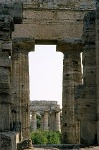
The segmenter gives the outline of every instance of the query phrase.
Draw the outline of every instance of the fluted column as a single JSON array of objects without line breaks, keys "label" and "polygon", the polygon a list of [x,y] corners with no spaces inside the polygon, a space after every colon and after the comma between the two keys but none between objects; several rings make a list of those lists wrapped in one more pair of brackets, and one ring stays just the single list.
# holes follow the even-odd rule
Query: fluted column
[{"label": "fluted column", "polygon": [[32,131],[36,131],[37,129],[37,122],[36,115],[36,111],[32,111],[32,119],[31,124],[32,122],[31,126],[32,124]]},{"label": "fluted column", "polygon": [[34,49],[34,40],[32,39],[25,38],[21,39],[15,39],[13,40],[13,44],[12,59],[12,90],[13,106],[13,110],[15,113],[15,120],[14,125],[15,125],[14,129],[19,131],[22,132],[22,136],[21,138],[20,136],[20,141],[22,137],[24,141],[24,139],[29,139],[30,134],[29,129],[30,131],[30,106],[29,101],[30,103],[29,92],[29,71],[28,56],[28,52]]},{"label": "fluted column", "polygon": [[82,45],[81,40],[77,39],[64,39],[66,40],[62,40],[58,41],[57,50],[62,52],[64,53],[63,70],[63,91],[62,108],[62,130],[62,137],[63,143],[74,144],[78,143],[78,138],[76,136],[76,124],[75,107],[75,97],[74,93],[75,87],[82,83],[81,66],[81,62],[80,53],[82,49]]},{"label": "fluted column", "polygon": [[43,122],[43,127],[44,131],[48,130],[48,111],[44,111]]}]

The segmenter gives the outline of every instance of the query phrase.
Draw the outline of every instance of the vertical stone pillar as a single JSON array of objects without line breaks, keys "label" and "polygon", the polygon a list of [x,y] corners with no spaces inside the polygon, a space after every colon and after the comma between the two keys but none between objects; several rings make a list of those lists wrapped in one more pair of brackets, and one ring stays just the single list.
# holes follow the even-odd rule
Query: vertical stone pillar
[{"label": "vertical stone pillar", "polygon": [[6,131],[10,131],[11,115],[11,92],[10,85],[11,87],[10,83],[11,65],[11,61],[9,57],[10,53],[11,55],[12,45],[11,36],[13,28],[13,21],[12,17],[11,17],[8,15],[0,15],[0,131],[4,132]]},{"label": "vertical stone pillar", "polygon": [[44,131],[48,130],[48,111],[45,110],[44,112],[43,119],[43,127]]},{"label": "vertical stone pillar", "polygon": [[62,109],[62,118],[63,116],[62,123],[62,137],[63,143],[71,144],[78,143],[79,141],[78,137],[76,137],[76,122],[75,107],[75,97],[74,93],[75,87],[82,83],[81,65],[81,62],[80,53],[82,50],[82,44],[81,40],[77,39],[65,39],[67,40],[62,40],[58,41],[57,50],[63,52],[64,54],[63,71],[63,92]]},{"label": "vertical stone pillar", "polygon": [[96,14],[96,68],[97,68],[96,72],[96,76],[97,90],[97,142],[99,146],[99,1],[97,0]]},{"label": "vertical stone pillar", "polygon": [[56,110],[55,115],[55,131],[61,131],[60,126],[60,110],[58,113]]},{"label": "vertical stone pillar", "polygon": [[32,119],[31,124],[32,122],[31,126],[32,124],[32,131],[36,131],[37,129],[37,122],[36,115],[36,111],[32,111]]},{"label": "vertical stone pillar", "polygon": [[49,121],[49,129],[52,131],[56,130],[55,129],[55,113],[52,109],[51,111]]},{"label": "vertical stone pillar", "polygon": [[97,144],[96,135],[96,99],[96,56],[95,39],[96,38],[95,36],[96,32],[95,34],[95,11],[92,11],[85,15],[84,19],[83,36],[83,53],[82,57],[83,67],[83,83],[84,81],[83,87],[82,94],[80,94],[80,98],[78,103],[79,109],[79,118],[81,122],[81,143],[85,144],[84,143],[84,142],[89,145]]},{"label": "vertical stone pillar", "polygon": [[44,127],[43,129],[44,125],[44,115],[42,111],[41,116],[41,129],[44,130]]},{"label": "vertical stone pillar", "polygon": [[22,136],[20,137],[20,141],[21,140],[29,139],[30,135],[30,106],[29,89],[29,75],[28,52],[34,49],[34,40],[32,39],[24,38],[20,38],[18,39],[14,39],[13,42],[13,48],[12,55],[11,60],[12,58],[12,82],[12,90],[13,106],[15,114],[15,119],[14,126],[15,130],[19,130],[21,134],[22,131]]}]

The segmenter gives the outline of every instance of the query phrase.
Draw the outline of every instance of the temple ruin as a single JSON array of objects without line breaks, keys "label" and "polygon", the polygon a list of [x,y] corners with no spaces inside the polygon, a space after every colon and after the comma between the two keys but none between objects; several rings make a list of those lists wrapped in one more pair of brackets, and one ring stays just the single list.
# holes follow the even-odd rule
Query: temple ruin
[{"label": "temple ruin", "polygon": [[36,131],[37,129],[37,120],[36,116],[38,113],[41,117],[41,126],[40,130],[41,129],[45,131],[49,130],[54,131],[61,131],[61,125],[60,116],[61,118],[60,114],[61,110],[60,107],[61,106],[57,104],[57,101],[31,101],[30,105],[31,119],[31,125],[32,131]]},{"label": "temple ruin", "polygon": [[[63,88],[62,111],[62,124],[61,128],[62,136],[62,142],[66,144],[79,144],[79,143],[91,145],[99,145],[99,0],[39,0],[0,0],[0,69],[0,136],[0,150],[25,150],[34,149],[31,142],[30,135],[30,109],[29,86],[29,76],[28,53],[35,50],[35,44],[48,44],[57,46],[56,50],[61,52],[64,54],[63,67]],[[81,71],[81,60],[80,53],[82,53],[83,75]],[[47,120],[47,110],[45,116],[43,119]],[[47,121],[45,127],[43,128],[47,128]],[[35,116],[33,120],[35,123]],[[58,122],[58,116],[57,119]]]}]

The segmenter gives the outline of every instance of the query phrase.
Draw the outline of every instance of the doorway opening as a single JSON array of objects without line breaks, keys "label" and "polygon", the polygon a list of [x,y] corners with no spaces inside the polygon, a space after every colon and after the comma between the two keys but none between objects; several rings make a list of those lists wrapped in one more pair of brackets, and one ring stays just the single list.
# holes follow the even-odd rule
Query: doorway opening
[{"label": "doorway opening", "polygon": [[29,67],[30,85],[30,99],[31,101],[36,100],[47,100],[58,101],[58,103],[62,108],[62,86],[63,62],[63,54],[60,52],[56,52],[56,45],[35,45],[35,49],[34,52],[30,52],[29,55]]}]

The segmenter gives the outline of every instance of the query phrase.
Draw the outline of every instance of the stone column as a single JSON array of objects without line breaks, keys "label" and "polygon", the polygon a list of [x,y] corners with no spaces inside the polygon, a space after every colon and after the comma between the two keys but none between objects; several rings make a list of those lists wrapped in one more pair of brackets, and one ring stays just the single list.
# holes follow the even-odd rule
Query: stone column
[{"label": "stone column", "polygon": [[62,123],[62,137],[63,143],[72,144],[77,144],[79,140],[78,139],[76,136],[76,123],[75,108],[75,97],[74,93],[75,87],[82,83],[81,65],[81,62],[80,53],[82,50],[82,43],[80,39],[64,39],[66,40],[62,40],[58,41],[57,50],[63,52],[64,54],[63,71],[63,92],[62,109],[62,118],[63,116]]},{"label": "stone column", "polygon": [[32,111],[32,119],[31,124],[32,122],[31,126],[32,124],[32,131],[36,131],[37,129],[37,122],[36,115],[36,111]]},{"label": "stone column", "polygon": [[61,131],[60,126],[60,110],[58,113],[56,110],[55,115],[55,131]]},{"label": "stone column", "polygon": [[43,120],[43,127],[44,131],[48,130],[48,111],[44,111]]},{"label": "stone column", "polygon": [[51,110],[50,114],[49,123],[49,130],[54,131],[55,129],[55,111]]},{"label": "stone column", "polygon": [[44,130],[44,127],[43,129],[44,125],[44,115],[42,111],[41,116],[41,129]]},{"label": "stone column", "polygon": [[12,62],[12,90],[13,106],[13,110],[15,113],[15,119],[14,126],[15,130],[20,130],[18,131],[22,132],[22,136],[20,138],[21,141],[23,137],[23,140],[28,139],[30,136],[30,106],[29,89],[29,75],[28,52],[34,49],[34,40],[32,39],[24,38],[20,38],[18,39],[14,39],[13,41],[13,45],[12,58],[11,56]]},{"label": "stone column", "polygon": [[96,76],[97,90],[97,143],[99,146],[99,1],[97,0],[96,16],[96,68],[97,68],[96,72]]},{"label": "stone column", "polygon": [[0,15],[0,131],[4,132],[6,131],[10,131],[11,115],[11,102],[12,104],[11,97],[10,81],[11,67],[11,61],[9,57],[11,53],[12,49],[12,45],[11,36],[13,28],[13,21],[12,17],[11,17],[8,15]]}]

